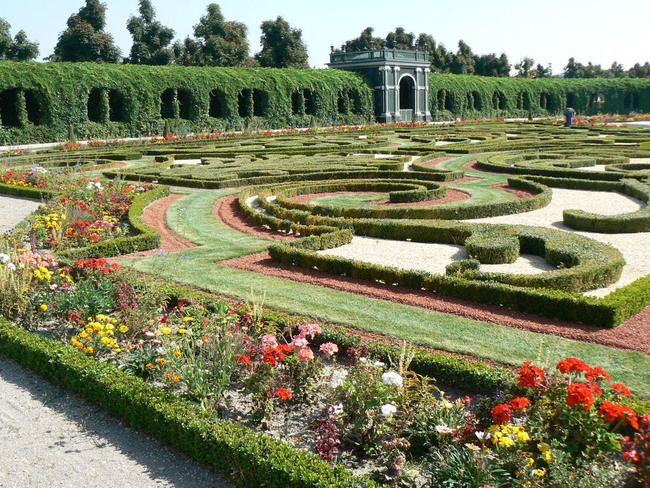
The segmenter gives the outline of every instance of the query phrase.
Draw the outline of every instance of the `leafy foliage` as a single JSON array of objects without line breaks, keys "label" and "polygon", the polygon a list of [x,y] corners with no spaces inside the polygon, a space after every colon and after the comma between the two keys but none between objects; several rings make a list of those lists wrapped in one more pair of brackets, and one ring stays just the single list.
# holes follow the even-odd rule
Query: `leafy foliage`
[{"label": "leafy foliage", "polygon": [[82,62],[87,61],[93,62],[118,63],[121,58],[121,52],[115,44],[111,35],[103,31],[106,22],[105,17],[106,6],[97,0],[86,0],[86,5],[80,9],[78,13],[70,16],[67,22],[67,29],[61,34],[50,59],[56,61]]},{"label": "leafy foliage", "polygon": [[127,29],[131,34],[133,38],[133,43],[129,57],[125,59],[126,63],[136,64],[159,65],[164,65],[169,64],[173,61],[174,52],[169,46],[175,34],[174,30],[168,27],[163,26],[160,22],[155,20],[155,11],[150,0],[140,0],[139,13],[139,17],[131,16],[128,21],[127,25]]},{"label": "leafy foliage", "polygon": [[24,30],[19,30],[12,41],[10,30],[11,25],[0,17],[0,60],[5,59],[15,61],[27,61],[35,59],[39,54],[39,46],[37,42],[33,42],[29,40]]},{"label": "leafy foliage", "polygon": [[274,21],[270,20],[264,21],[261,25],[262,34],[261,39],[262,50],[255,56],[262,67],[283,68],[308,68],[308,55],[306,46],[302,40],[302,33],[300,29],[294,29],[280,16]]},{"label": "leafy foliage", "polygon": [[194,28],[194,34],[196,39],[186,38],[183,44],[178,42],[174,45],[174,49],[178,64],[189,66],[213,66],[220,67],[229,66],[233,67],[244,66],[248,57],[249,47],[246,37],[247,29],[244,24],[234,21],[226,21],[218,5],[213,3],[208,5],[206,15],[200,18],[199,22]]}]

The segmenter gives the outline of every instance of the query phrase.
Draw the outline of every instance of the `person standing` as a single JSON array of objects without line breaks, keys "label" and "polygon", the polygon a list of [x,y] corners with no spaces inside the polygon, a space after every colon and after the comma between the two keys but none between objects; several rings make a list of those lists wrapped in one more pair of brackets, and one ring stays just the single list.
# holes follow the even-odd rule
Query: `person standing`
[{"label": "person standing", "polygon": [[571,127],[572,123],[576,116],[576,112],[573,108],[567,107],[564,112],[565,118],[564,128],[565,127]]}]

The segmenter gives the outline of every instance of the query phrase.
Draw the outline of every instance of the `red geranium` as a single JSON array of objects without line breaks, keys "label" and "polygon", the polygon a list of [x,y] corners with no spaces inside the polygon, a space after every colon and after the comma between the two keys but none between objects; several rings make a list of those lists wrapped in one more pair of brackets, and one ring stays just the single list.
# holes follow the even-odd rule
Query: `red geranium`
[{"label": "red geranium", "polygon": [[288,389],[282,388],[278,388],[277,393],[278,398],[279,398],[284,401],[292,400],[291,399],[291,393]]},{"label": "red geranium", "polygon": [[619,383],[615,383],[617,384],[611,384],[610,387],[615,391],[624,395],[624,396],[631,397],[632,395],[628,388],[623,384]]},{"label": "red geranium", "polygon": [[565,374],[577,371],[586,371],[590,369],[587,363],[579,359],[572,357],[561,360],[557,365],[556,369]]},{"label": "red geranium", "polygon": [[594,395],[600,396],[602,393],[600,389],[597,385],[585,383],[575,383],[568,386],[566,403],[570,406],[582,405],[583,403],[585,411],[590,409],[594,402]]},{"label": "red geranium", "polygon": [[500,404],[492,408],[491,412],[494,422],[499,425],[510,420],[512,417],[513,410],[510,404],[504,403],[505,404]]},{"label": "red geranium", "polygon": [[519,371],[519,386],[532,387],[530,388],[542,387],[546,385],[545,379],[545,375],[544,371],[540,368],[534,365],[529,361],[523,363],[523,367]]},{"label": "red geranium", "polygon": [[589,368],[585,373],[585,378],[589,381],[597,381],[601,377],[605,378],[607,381],[611,381],[610,376],[601,366],[598,366],[593,368]]},{"label": "red geranium", "polygon": [[605,400],[598,410],[598,415],[602,417],[604,414],[607,420],[610,423],[620,419],[625,420],[635,429],[639,429],[638,417],[635,411],[628,406],[622,406],[616,403]]},{"label": "red geranium", "polygon": [[526,408],[531,403],[529,399],[525,397],[517,397],[512,399],[509,403],[515,411],[520,411]]}]

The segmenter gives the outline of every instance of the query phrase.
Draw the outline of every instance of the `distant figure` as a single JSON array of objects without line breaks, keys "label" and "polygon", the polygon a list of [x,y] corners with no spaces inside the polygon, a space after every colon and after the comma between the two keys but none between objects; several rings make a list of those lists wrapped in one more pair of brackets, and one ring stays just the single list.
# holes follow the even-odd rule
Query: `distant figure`
[{"label": "distant figure", "polygon": [[576,112],[573,108],[567,107],[564,112],[565,118],[564,128],[565,127],[571,127],[573,120],[576,116]]}]

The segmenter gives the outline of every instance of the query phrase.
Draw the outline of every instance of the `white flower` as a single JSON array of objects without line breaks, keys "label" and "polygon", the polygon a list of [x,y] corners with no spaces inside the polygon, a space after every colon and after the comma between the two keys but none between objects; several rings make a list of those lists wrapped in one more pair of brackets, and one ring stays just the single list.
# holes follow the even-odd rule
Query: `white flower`
[{"label": "white flower", "polygon": [[451,409],[453,406],[453,404],[447,400],[445,399],[440,403],[442,403],[442,407],[446,409]]},{"label": "white flower", "polygon": [[392,404],[386,404],[381,406],[381,411],[383,416],[385,417],[389,417],[393,415],[397,410],[396,406]]},{"label": "white flower", "polygon": [[373,367],[378,368],[383,368],[385,365],[386,364],[380,361],[376,361],[373,363]]},{"label": "white flower", "polygon": [[348,373],[347,370],[339,369],[333,372],[329,382],[329,387],[336,388],[343,385]]},{"label": "white flower", "polygon": [[55,290],[59,287],[55,284],[51,284],[53,285],[50,285],[50,289],[53,290]]},{"label": "white flower", "polygon": [[328,410],[329,413],[334,415],[338,415],[343,413],[343,406],[341,403],[337,403],[330,406]]},{"label": "white flower", "polygon": [[398,373],[391,371],[382,374],[382,382],[387,385],[391,386],[393,385],[399,387],[403,386],[403,381],[402,377]]},{"label": "white flower", "polygon": [[7,266],[7,268],[11,270],[11,271],[15,271],[16,269],[16,268],[15,264],[11,263],[8,263]]},{"label": "white flower", "polygon": [[440,434],[453,434],[455,431],[455,429],[448,426],[444,423],[438,424],[440,425],[435,426],[435,430]]},{"label": "white flower", "polygon": [[8,255],[4,253],[0,253],[0,260],[2,264],[6,263],[8,262],[10,258],[9,255]]},{"label": "white flower", "polygon": [[476,437],[480,440],[483,440],[485,437],[486,436],[486,432],[484,431],[476,431],[475,433]]},{"label": "white flower", "polygon": [[467,448],[472,451],[476,452],[480,451],[480,447],[470,443],[466,443],[465,446]]}]

